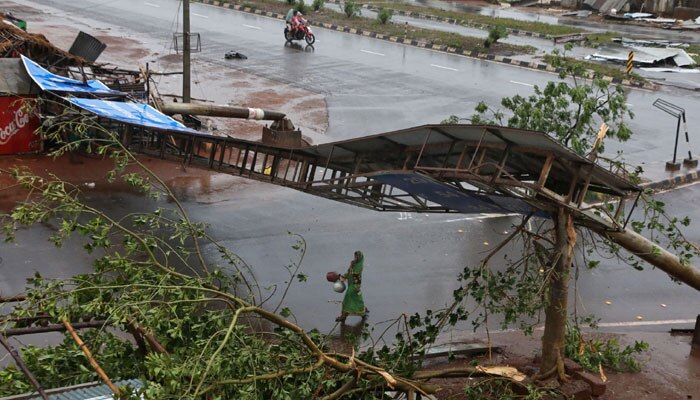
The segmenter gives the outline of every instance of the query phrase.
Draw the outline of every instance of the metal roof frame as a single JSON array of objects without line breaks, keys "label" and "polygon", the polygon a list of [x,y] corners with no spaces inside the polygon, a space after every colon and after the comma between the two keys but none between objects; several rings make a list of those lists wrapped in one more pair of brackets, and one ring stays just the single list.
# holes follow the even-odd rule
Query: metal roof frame
[{"label": "metal roof frame", "polygon": [[[330,199],[380,211],[432,212],[476,212],[480,203],[489,213],[499,206],[502,212],[524,212],[526,204],[533,211],[548,212],[562,206],[569,208],[582,219],[592,223],[590,213],[580,212],[591,208],[584,203],[591,200],[615,202],[619,206],[613,213],[617,218],[622,210],[622,198],[642,191],[635,184],[566,148],[544,133],[512,128],[483,125],[424,125],[416,127],[359,138],[301,148],[283,148],[245,140],[201,134],[140,130],[131,135],[134,150],[205,166],[219,171],[288,187]],[[463,206],[452,201],[456,195],[471,203]],[[407,186],[406,182],[416,182],[416,187]],[[396,181],[402,176],[405,182]]]}]

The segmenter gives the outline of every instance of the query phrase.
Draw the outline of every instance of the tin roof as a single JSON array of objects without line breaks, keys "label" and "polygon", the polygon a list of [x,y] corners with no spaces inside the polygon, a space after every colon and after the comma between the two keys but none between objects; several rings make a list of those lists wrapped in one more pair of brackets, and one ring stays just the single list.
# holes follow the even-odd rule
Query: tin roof
[{"label": "tin roof", "polygon": [[[50,400],[112,400],[114,397],[108,386],[99,382],[93,382],[84,384],[47,390],[45,390]],[[0,398],[0,400],[41,400],[41,396],[37,395],[36,393],[28,394]],[[115,386],[130,386],[136,388],[140,388],[144,386],[140,379],[131,379],[114,382]]]},{"label": "tin roof", "polygon": [[31,84],[31,80],[19,58],[0,58],[0,94],[7,95],[25,95],[38,93],[38,89]]},{"label": "tin roof", "polygon": [[610,190],[619,193],[639,190],[636,185],[568,149],[545,133],[506,127],[477,125],[425,125],[416,127],[349,140],[324,144],[294,150],[314,158],[331,159],[331,163],[349,168],[355,163],[355,155],[362,154],[365,159],[372,154],[378,155],[371,162],[375,171],[400,169],[404,162],[402,150],[408,147],[423,148],[421,155],[422,164],[432,159],[441,161],[460,157],[461,145],[470,143],[479,147],[492,149],[485,156],[498,164],[506,147],[510,148],[512,156],[505,166],[509,174],[516,176],[538,176],[543,167],[544,159],[535,155],[546,153],[554,154],[557,160],[550,173],[550,178],[557,181],[565,182],[570,181],[572,173],[569,165],[585,165],[590,168],[591,185]]}]

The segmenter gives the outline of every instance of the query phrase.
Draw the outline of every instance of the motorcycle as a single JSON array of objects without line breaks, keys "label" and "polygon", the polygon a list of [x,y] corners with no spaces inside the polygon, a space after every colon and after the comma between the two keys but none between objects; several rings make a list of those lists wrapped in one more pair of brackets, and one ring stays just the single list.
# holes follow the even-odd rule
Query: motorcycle
[{"label": "motorcycle", "polygon": [[285,27],[284,33],[286,41],[290,43],[294,40],[305,40],[307,44],[312,45],[315,41],[315,37],[311,29],[308,24],[305,20],[303,22],[297,25],[296,29],[291,30],[287,27]]}]

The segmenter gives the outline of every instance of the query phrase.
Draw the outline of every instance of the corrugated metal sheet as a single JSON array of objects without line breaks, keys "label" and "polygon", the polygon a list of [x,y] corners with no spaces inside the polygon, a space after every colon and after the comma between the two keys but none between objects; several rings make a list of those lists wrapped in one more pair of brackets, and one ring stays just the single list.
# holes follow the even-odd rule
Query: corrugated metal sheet
[{"label": "corrugated metal sheet", "polygon": [[628,0],[585,0],[584,5],[603,14],[609,14],[613,8],[618,12],[627,4]]},{"label": "corrugated metal sheet", "polygon": [[613,9],[617,12],[621,11],[626,4],[627,4],[628,0],[608,0],[600,7],[599,11],[604,14],[610,13]]},{"label": "corrugated metal sheet", "polygon": [[583,4],[593,10],[597,11],[604,5],[607,0],[585,0]]},{"label": "corrugated metal sheet", "polygon": [[630,47],[622,47],[604,46],[597,50],[591,57],[616,61],[627,62],[630,50],[634,50],[633,62],[636,64],[643,64],[652,65],[671,58],[677,66],[686,66],[695,64],[695,62],[683,49],[675,48],[645,47],[634,46]]},{"label": "corrugated metal sheet", "polygon": [[107,45],[94,37],[86,33],[81,31],[74,41],[69,51],[69,53],[83,58],[89,61],[93,62],[97,59],[107,46]]},{"label": "corrugated metal sheet", "polygon": [[[109,387],[99,382],[85,384],[68,387],[46,390],[50,400],[113,400],[113,395]],[[130,386],[136,388],[140,388],[144,386],[140,379],[131,379],[114,382],[117,387],[122,386]],[[41,400],[41,396],[33,394],[23,395],[0,398],[0,400]]]},{"label": "corrugated metal sheet", "polygon": [[8,94],[21,95],[38,94],[38,89],[36,86],[31,84],[32,83],[31,79],[27,73],[19,58],[0,58],[0,94]]}]

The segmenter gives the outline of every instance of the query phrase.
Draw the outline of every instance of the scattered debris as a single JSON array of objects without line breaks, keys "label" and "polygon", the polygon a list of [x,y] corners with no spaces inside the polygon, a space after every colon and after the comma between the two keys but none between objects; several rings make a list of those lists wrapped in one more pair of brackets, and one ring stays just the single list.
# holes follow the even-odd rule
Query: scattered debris
[{"label": "scattered debris", "polygon": [[225,53],[224,58],[227,59],[247,59],[248,57],[241,53],[232,50]]},{"label": "scattered debris", "polygon": [[561,14],[561,16],[574,16],[580,18],[586,18],[592,15],[592,11],[588,10],[578,10],[576,11],[572,11],[566,12]]},{"label": "scattered debris", "polygon": [[649,18],[653,17],[653,14],[649,13],[638,12],[634,13],[625,13],[622,15],[626,18],[634,19],[645,18]]},{"label": "scattered debris", "polygon": [[592,33],[587,32],[585,33],[578,33],[561,35],[553,36],[552,37],[554,44],[561,43],[573,42],[577,42],[584,41]]},{"label": "scattered debris", "polygon": [[675,30],[695,30],[700,29],[700,21],[696,20],[689,20],[685,21],[682,21],[668,28]]},{"label": "scattered debris", "polygon": [[627,4],[628,0],[585,0],[584,5],[593,10],[599,12],[603,14],[616,14],[618,10],[620,10]]},{"label": "scattered debris", "polygon": [[80,31],[69,50],[69,53],[83,58],[91,62],[95,62],[107,46],[107,45],[96,38],[82,31]]},{"label": "scattered debris", "polygon": [[527,376],[516,369],[517,368],[506,366],[477,366],[476,369],[487,374],[505,377],[513,380],[517,382],[522,382]]},{"label": "scattered debris", "polygon": [[426,350],[424,357],[427,359],[443,358],[447,359],[451,356],[471,356],[483,354],[490,352],[499,353],[503,351],[502,347],[498,346],[488,346],[487,344],[479,343],[445,343],[447,344],[434,346]]},{"label": "scattered debris", "polygon": [[644,47],[664,47],[685,48],[689,47],[689,43],[677,42],[672,42],[668,40],[662,39],[635,39],[622,37],[620,38],[613,38],[612,41],[615,42],[620,43],[624,46],[629,47],[639,46]]},{"label": "scattered debris", "polygon": [[630,51],[634,51],[634,56],[633,61],[635,65],[663,67],[674,66],[681,67],[690,66],[696,64],[694,60],[682,49],[674,48],[639,47],[635,46],[629,47],[621,47],[605,46],[600,48],[593,54],[585,57],[586,60],[600,61],[609,61],[623,63],[627,63]]},{"label": "scattered debris", "polygon": [[641,70],[649,72],[658,72],[681,73],[700,73],[700,70],[693,68],[678,68],[656,67],[640,67]]},{"label": "scattered debris", "polygon": [[14,25],[4,23],[0,23],[0,58],[16,58],[18,54],[22,54],[32,59],[41,64],[53,66],[62,66],[73,65],[77,66],[86,64],[84,60],[56,47],[52,44],[42,34],[34,34],[28,33]]},{"label": "scattered debris", "polygon": [[660,18],[656,17],[658,18],[639,18],[638,20],[642,21],[647,22],[662,24],[674,24],[678,21],[677,20],[673,18]]}]

